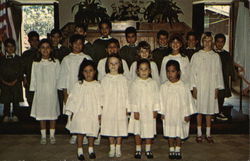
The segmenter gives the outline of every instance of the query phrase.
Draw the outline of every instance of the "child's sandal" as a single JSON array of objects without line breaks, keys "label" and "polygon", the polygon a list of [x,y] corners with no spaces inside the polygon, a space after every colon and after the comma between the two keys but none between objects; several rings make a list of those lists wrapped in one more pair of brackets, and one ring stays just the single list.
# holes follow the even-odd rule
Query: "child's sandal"
[{"label": "child's sandal", "polygon": [[182,159],[182,155],[181,152],[175,152],[175,159]]},{"label": "child's sandal", "polygon": [[77,155],[78,160],[80,161],[84,161],[85,159],[83,154],[79,155]]},{"label": "child's sandal", "polygon": [[153,153],[150,151],[148,151],[145,153],[147,157],[147,159],[153,159]]},{"label": "child's sandal", "polygon": [[197,144],[198,143],[202,143],[203,139],[202,140],[202,136],[197,136],[196,139]]},{"label": "child's sandal", "polygon": [[210,136],[205,138],[209,144],[213,144],[214,142],[213,138]]},{"label": "child's sandal", "polygon": [[169,159],[175,159],[175,152],[169,152]]},{"label": "child's sandal", "polygon": [[136,151],[134,157],[136,159],[141,159],[141,151]]}]

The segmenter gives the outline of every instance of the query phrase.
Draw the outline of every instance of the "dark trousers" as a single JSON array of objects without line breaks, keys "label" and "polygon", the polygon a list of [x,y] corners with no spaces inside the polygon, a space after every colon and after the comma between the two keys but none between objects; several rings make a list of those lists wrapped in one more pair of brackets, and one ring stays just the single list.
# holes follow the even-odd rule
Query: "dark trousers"
[{"label": "dark trousers", "polygon": [[29,91],[29,89],[27,88],[25,88],[25,92],[27,101],[29,105],[29,107],[32,107],[32,104],[34,96],[34,92],[33,91]]},{"label": "dark trousers", "polygon": [[225,92],[220,90],[218,92],[218,101],[219,113],[222,113],[223,109],[223,106],[225,98]]},{"label": "dark trousers", "polygon": [[64,95],[63,90],[58,90],[58,96],[60,108],[60,114],[63,114],[63,105]]},{"label": "dark trousers", "polygon": [[[10,110],[10,104],[12,103],[6,103],[4,104],[3,115],[6,116],[10,116],[11,115]],[[19,108],[19,103],[13,103],[13,110],[12,114],[15,115],[16,115],[17,111],[17,108]]]}]

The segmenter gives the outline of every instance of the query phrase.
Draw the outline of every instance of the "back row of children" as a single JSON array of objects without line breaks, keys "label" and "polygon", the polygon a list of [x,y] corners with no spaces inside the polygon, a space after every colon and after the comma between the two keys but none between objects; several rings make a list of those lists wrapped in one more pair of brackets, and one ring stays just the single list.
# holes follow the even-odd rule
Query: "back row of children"
[{"label": "back row of children", "polygon": [[[5,103],[5,120],[9,120],[9,104],[13,101],[14,109],[18,106],[16,102],[22,101],[20,95],[16,97],[14,87],[19,89],[18,84],[23,79],[27,88],[28,96],[32,99],[33,92],[35,92],[32,105],[31,116],[40,121],[41,133],[41,144],[46,144],[46,120],[50,120],[50,143],[55,145],[55,129],[56,121],[60,113],[59,102],[62,110],[63,100],[66,108],[64,111],[69,117],[67,128],[74,134],[73,141],[77,138],[78,152],[78,159],[83,160],[82,143],[83,135],[87,135],[89,140],[89,158],[95,158],[93,147],[93,138],[98,136],[99,128],[101,124],[101,135],[109,137],[110,146],[109,157],[120,157],[122,138],[131,133],[135,134],[136,146],[135,158],[141,158],[141,139],[145,139],[146,145],[146,154],[148,158],[152,158],[151,143],[156,133],[155,122],[156,114],[160,113],[164,122],[163,126],[164,136],[168,137],[170,149],[169,159],[181,158],[181,139],[188,137],[189,122],[189,116],[197,112],[197,136],[196,141],[200,143],[203,139],[201,129],[202,114],[206,115],[206,140],[210,143],[214,142],[210,134],[211,126],[211,116],[218,112],[217,96],[221,93],[222,99],[230,94],[228,82],[228,78],[233,72],[232,60],[229,54],[222,49],[225,43],[225,36],[219,33],[215,38],[216,50],[220,50],[221,59],[213,50],[213,38],[211,33],[205,33],[201,39],[202,49],[198,51],[196,46],[198,42],[194,33],[188,33],[187,38],[188,46],[184,52],[183,48],[184,44],[181,37],[177,34],[172,36],[168,43],[168,33],[160,30],[156,37],[160,46],[151,53],[150,46],[147,42],[143,41],[136,45],[136,30],[132,27],[127,28],[125,32],[128,44],[120,49],[119,42],[110,36],[111,23],[104,21],[98,25],[102,35],[92,45],[83,38],[87,31],[85,26],[76,26],[76,34],[70,38],[71,54],[66,48],[60,47],[61,32],[57,30],[52,30],[50,40],[44,39],[39,42],[39,35],[34,32],[29,33],[29,41],[31,45],[30,54],[24,53],[21,60],[15,53],[15,43],[9,40],[5,42],[6,54],[1,60],[1,102]],[[222,65],[229,67],[224,71],[224,83],[222,75],[221,62],[222,58],[227,59]],[[13,64],[25,74],[25,78],[22,78],[22,74],[18,76],[13,68]],[[15,63],[9,63],[15,60],[14,58],[18,58],[22,68]],[[196,109],[192,102],[191,91],[196,101]],[[131,112],[130,120],[128,125],[127,112]],[[31,51],[38,47],[38,55]],[[98,63],[97,70],[95,65],[91,60]],[[94,80],[97,76],[101,84]],[[12,68],[7,68],[6,64],[10,64]],[[11,77],[10,82],[7,76]],[[56,89],[64,89],[62,91]]]}]

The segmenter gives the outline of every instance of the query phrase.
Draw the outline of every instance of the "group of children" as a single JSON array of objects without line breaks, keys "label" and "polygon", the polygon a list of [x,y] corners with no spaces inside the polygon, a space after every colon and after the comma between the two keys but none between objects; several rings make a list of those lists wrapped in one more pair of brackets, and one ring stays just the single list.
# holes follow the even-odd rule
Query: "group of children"
[{"label": "group of children", "polygon": [[[140,159],[142,150],[142,140],[145,140],[145,155],[149,158],[153,158],[151,146],[156,133],[156,122],[157,114],[160,114],[163,121],[163,135],[169,139],[169,159],[182,159],[181,148],[182,140],[188,137],[190,116],[197,113],[197,135],[196,140],[199,144],[203,141],[202,132],[202,115],[206,116],[206,134],[205,139],[210,143],[214,143],[211,134],[211,117],[220,112],[220,118],[226,118],[218,109],[218,98],[222,98],[219,104],[220,110],[223,105],[224,98],[230,96],[230,91],[228,77],[233,76],[233,62],[229,53],[222,49],[226,40],[224,34],[216,34],[215,39],[215,48],[213,47],[214,41],[211,33],[207,32],[202,35],[200,49],[195,32],[187,33],[187,44],[186,48],[180,34],[174,34],[169,38],[168,32],[162,30],[158,32],[157,37],[159,47],[151,52],[151,46],[145,41],[137,42],[136,28],[129,27],[124,31],[128,44],[120,49],[119,41],[109,35],[112,27],[109,21],[101,21],[99,25],[101,36],[92,44],[85,40],[87,29],[85,25],[76,25],[75,34],[70,37],[70,50],[60,45],[62,34],[60,30],[52,29],[49,39],[43,39],[39,42],[39,36],[36,32],[32,32],[28,35],[31,48],[20,57],[15,54],[15,42],[9,38],[4,42],[6,54],[0,58],[0,67],[1,93],[0,100],[4,105],[4,116],[3,121],[7,122],[10,118],[18,120],[15,110],[22,98],[21,82],[23,81],[26,88],[26,94],[29,98],[28,101],[31,107],[31,116],[40,121],[41,135],[40,144],[46,144],[46,121],[49,120],[50,130],[50,144],[56,144],[55,133],[56,121],[60,113],[68,115],[68,121],[66,127],[72,135],[70,142],[73,144],[77,143],[77,156],[79,160],[84,160],[83,149],[83,141],[87,136],[89,158],[93,160],[96,156],[93,148],[95,140],[100,141],[100,135],[108,137],[110,146],[109,157],[121,157],[122,138],[127,137],[129,133],[135,136],[135,158]],[[9,113],[10,103],[13,103],[13,118]]]}]

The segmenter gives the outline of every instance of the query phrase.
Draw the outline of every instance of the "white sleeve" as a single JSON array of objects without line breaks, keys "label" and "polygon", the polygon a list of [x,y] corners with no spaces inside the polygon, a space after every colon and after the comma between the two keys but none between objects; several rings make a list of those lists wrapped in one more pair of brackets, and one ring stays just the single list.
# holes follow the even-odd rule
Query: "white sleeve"
[{"label": "white sleeve", "polygon": [[154,110],[153,108],[154,111],[159,111],[160,110],[160,106],[159,91],[159,85],[156,83],[154,83],[154,108],[153,106]]},{"label": "white sleeve", "polygon": [[164,91],[163,86],[162,84],[160,88],[159,99],[159,109],[158,113],[164,115],[165,115],[165,111],[164,96]]},{"label": "white sleeve", "polygon": [[59,74],[58,89],[66,89],[67,87],[67,79],[69,71],[68,71],[66,59],[64,58],[62,61],[60,70]]},{"label": "white sleeve", "polygon": [[217,69],[216,80],[217,84],[216,82],[217,85],[215,86],[219,89],[224,89],[224,83],[222,69],[222,65],[221,60],[218,54],[216,61],[217,59],[217,64],[216,62],[217,68],[215,69]]},{"label": "white sleeve", "polygon": [[61,67],[59,61],[56,61],[56,74],[55,72],[56,76],[57,88],[57,89],[61,89],[59,85],[60,75],[60,69]]},{"label": "white sleeve", "polygon": [[[98,62],[97,70],[98,72],[98,80],[100,80],[104,77],[103,68],[103,64],[101,60]],[[105,68],[105,67],[104,66],[104,68]],[[105,70],[104,69],[104,71],[105,71]]]},{"label": "white sleeve", "polygon": [[160,76],[160,80],[162,84],[163,83],[167,80],[166,71],[166,66],[165,68],[168,59],[166,55],[163,59],[161,66]]},{"label": "white sleeve", "polygon": [[136,79],[137,77],[136,70],[137,62],[135,62],[137,61],[133,62],[130,68],[130,77],[132,81]]},{"label": "white sleeve", "polygon": [[196,69],[198,68],[196,63],[197,59],[196,55],[193,55],[191,59],[190,68],[190,85],[189,83],[191,91],[195,86],[196,88],[197,82],[197,74]]},{"label": "white sleeve", "polygon": [[35,62],[32,63],[31,75],[31,79],[30,86],[29,90],[32,91],[36,91],[36,74],[35,70],[36,70]]},{"label": "white sleeve", "polygon": [[133,81],[130,87],[129,93],[130,105],[130,111],[133,112],[139,112],[137,100],[138,98],[137,99],[138,95],[137,97],[136,83],[134,82]]},{"label": "white sleeve", "polygon": [[158,85],[159,87],[160,85],[160,79],[159,72],[157,66],[155,62],[151,61],[150,63],[151,67],[152,79],[156,81]]},{"label": "white sleeve", "polygon": [[129,80],[130,80],[130,72],[127,64],[125,60],[122,60],[123,68],[124,72],[124,76]]}]

